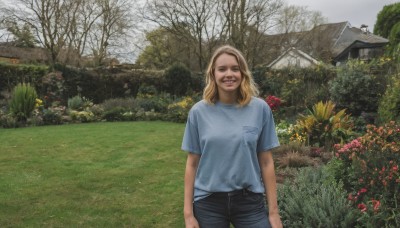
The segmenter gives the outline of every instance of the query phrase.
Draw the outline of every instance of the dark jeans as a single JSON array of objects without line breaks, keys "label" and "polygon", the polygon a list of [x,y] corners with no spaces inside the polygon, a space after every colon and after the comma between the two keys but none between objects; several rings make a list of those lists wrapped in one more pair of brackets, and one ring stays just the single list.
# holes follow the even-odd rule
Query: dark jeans
[{"label": "dark jeans", "polygon": [[260,193],[255,193],[245,190],[239,190],[227,193],[214,193],[203,199],[194,202],[194,214],[201,228],[229,228],[231,222],[235,228],[264,228],[271,227],[269,222],[268,215],[266,208],[264,195]]}]

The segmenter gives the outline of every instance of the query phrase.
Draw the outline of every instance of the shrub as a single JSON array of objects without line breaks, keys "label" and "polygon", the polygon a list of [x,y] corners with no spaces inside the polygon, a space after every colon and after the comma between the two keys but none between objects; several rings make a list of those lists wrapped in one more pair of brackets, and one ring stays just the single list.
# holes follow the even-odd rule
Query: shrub
[{"label": "shrub", "polygon": [[332,178],[329,178],[329,173],[325,173],[321,168],[316,169],[308,168],[303,168],[293,181],[285,183],[282,187],[278,189],[278,203],[283,224],[286,227],[354,227],[355,223],[353,215],[357,212],[351,208],[350,204],[346,199],[346,192],[343,190],[342,185],[335,182],[331,182]]},{"label": "shrub", "polygon": [[393,120],[396,121],[400,121],[400,73],[398,76],[391,79],[392,81],[388,87],[379,104],[378,113],[379,118],[380,122],[386,123]]},{"label": "shrub", "polygon": [[27,118],[29,118],[35,108],[37,95],[35,88],[30,85],[31,84],[20,83],[14,88],[11,100],[9,104],[10,113],[18,120],[16,121],[26,122]]},{"label": "shrub", "polygon": [[309,157],[301,154],[297,152],[289,152],[284,156],[278,159],[277,160],[277,164],[278,162],[280,168],[289,167],[298,168],[303,167],[310,166],[314,164],[314,161]]},{"label": "shrub", "polygon": [[66,106],[53,106],[55,107],[50,107],[47,109],[43,110],[43,124],[46,125],[57,125],[62,124],[63,120],[63,115],[65,115],[66,108],[64,107]]},{"label": "shrub", "polygon": [[61,72],[57,71],[58,72],[51,72],[46,75],[42,78],[42,88],[44,96],[45,103],[45,107],[55,106],[60,105],[65,105],[64,94],[65,88],[64,83],[65,81],[63,77]]},{"label": "shrub", "polygon": [[91,122],[95,120],[95,117],[93,113],[89,111],[79,111],[73,110],[69,112],[69,114],[72,120],[74,121],[83,122],[81,123]]},{"label": "shrub", "polygon": [[164,94],[159,94],[161,95],[154,95],[138,96],[135,100],[135,110],[137,111],[141,109],[142,109],[147,112],[151,111],[154,112],[162,113],[166,113],[168,109],[168,105],[170,104],[171,100],[171,99],[168,95]]},{"label": "shrub", "polygon": [[186,94],[188,88],[190,88],[191,80],[191,73],[189,69],[184,65],[179,63],[175,63],[177,64],[174,64],[169,68],[165,71],[165,76],[168,88],[168,92],[173,95],[182,96]]},{"label": "shrub", "polygon": [[375,76],[369,73],[369,66],[360,61],[350,61],[343,67],[339,68],[336,78],[329,83],[330,89],[331,99],[337,104],[339,108],[345,108],[352,114],[356,116],[360,115],[363,112],[376,112],[378,107],[378,103],[380,95],[383,94],[386,85],[382,77]]},{"label": "shrub", "polygon": [[379,213],[382,218],[376,216],[372,218],[363,214],[363,219],[365,219],[379,227],[392,226],[398,227],[400,223],[400,216],[396,216],[395,212],[400,210],[400,173],[399,169],[400,161],[400,126],[394,122],[390,122],[384,126],[378,127],[372,125],[368,125],[366,134],[342,146],[336,145],[336,155],[343,163],[344,168],[340,178],[343,182],[346,189],[349,193],[349,199],[360,211],[364,213],[371,209],[368,205],[376,201],[380,203]]},{"label": "shrub", "polygon": [[124,108],[120,107],[115,107],[115,108],[105,111],[102,117],[104,119],[108,121],[121,121],[125,119],[124,115],[123,114],[127,111]]},{"label": "shrub", "polygon": [[79,95],[73,97],[68,99],[68,108],[71,110],[82,111],[89,107],[93,106],[93,103],[88,99]]},{"label": "shrub", "polygon": [[296,131],[301,135],[308,135],[308,145],[315,145],[320,147],[324,146],[328,151],[332,145],[336,143],[343,142],[352,136],[352,124],[350,120],[350,116],[345,113],[345,109],[338,111],[336,114],[334,110],[335,106],[333,102],[329,101],[327,102],[319,102],[313,106],[312,110],[309,110],[309,115],[301,115],[297,122],[295,126]]},{"label": "shrub", "polygon": [[187,117],[190,110],[194,103],[193,99],[190,97],[184,97],[181,101],[173,103],[169,105],[168,106],[168,110],[166,116],[166,120],[174,122],[178,122],[183,123],[187,121]]},{"label": "shrub", "polygon": [[135,105],[135,99],[132,97],[128,97],[130,98],[118,98],[108,99],[104,101],[101,105],[101,106],[104,111],[108,111],[112,110],[116,108],[121,108],[127,111],[131,111],[135,110],[136,106]]}]

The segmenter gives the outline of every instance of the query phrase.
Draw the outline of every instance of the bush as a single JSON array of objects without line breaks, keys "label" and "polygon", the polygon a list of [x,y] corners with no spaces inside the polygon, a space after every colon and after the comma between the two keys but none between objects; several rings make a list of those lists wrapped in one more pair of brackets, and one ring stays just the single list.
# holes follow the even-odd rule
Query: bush
[{"label": "bush", "polygon": [[138,96],[135,100],[135,106],[134,110],[138,111],[142,109],[147,112],[151,112],[149,111],[160,113],[167,113],[168,107],[171,101],[171,99],[168,95],[164,94],[159,94],[161,95],[150,95]]},{"label": "bush", "polygon": [[295,126],[295,130],[301,135],[307,135],[309,145],[322,147],[323,145],[328,151],[332,146],[334,144],[343,142],[352,136],[352,126],[350,116],[346,114],[344,109],[336,113],[334,110],[336,105],[330,101],[327,102],[319,102],[313,106],[312,110],[309,110],[309,115],[301,115],[297,122]]},{"label": "bush", "polygon": [[32,113],[35,108],[37,96],[36,89],[29,84],[21,83],[14,88],[11,100],[9,104],[10,113],[19,121],[24,123],[30,117]]},{"label": "bush", "polygon": [[278,203],[283,224],[286,227],[354,227],[355,224],[354,215],[357,212],[351,208],[350,204],[346,199],[346,192],[343,190],[342,185],[335,182],[331,182],[332,178],[328,178],[330,174],[325,172],[320,168],[316,169],[308,168],[303,168],[293,181],[287,182],[278,190]]},{"label": "bush", "polygon": [[193,99],[190,97],[184,97],[181,101],[174,103],[173,103],[168,106],[168,110],[165,119],[169,121],[183,123],[187,121],[187,117],[190,110],[194,103]]},{"label": "bush", "polygon": [[165,71],[165,76],[168,88],[168,90],[167,90],[170,94],[178,96],[182,96],[186,95],[188,88],[190,88],[191,80],[191,73],[189,69],[184,65],[179,63],[175,63],[177,64],[174,64],[169,68]]},{"label": "bush", "polygon": [[45,107],[55,106],[60,105],[65,105],[64,92],[65,88],[64,83],[65,81],[63,77],[61,72],[50,72],[42,78],[42,93],[44,96],[45,103]]},{"label": "bush", "polygon": [[284,156],[278,159],[277,162],[278,163],[280,168],[290,167],[297,168],[309,166],[312,166],[314,163],[312,159],[309,156],[303,155],[297,152],[289,152]]},{"label": "bush", "polygon": [[400,73],[398,76],[391,79],[392,81],[388,87],[379,104],[378,113],[379,118],[380,122],[386,123],[393,120],[394,121],[400,121]]},{"label": "bush", "polygon": [[89,108],[94,105],[93,104],[90,100],[84,97],[82,97],[79,95],[73,97],[68,99],[68,108],[71,110],[82,111],[86,109],[87,108]]},{"label": "bush", "polygon": [[102,117],[104,119],[108,121],[121,121],[125,119],[124,115],[123,114],[127,111],[124,108],[120,107],[115,107],[115,108],[105,111]]},{"label": "bush", "polygon": [[[386,227],[390,226],[399,227],[400,223],[400,216],[396,215],[400,208],[400,173],[399,169],[400,161],[400,126],[394,122],[390,122],[384,126],[378,127],[371,125],[367,126],[367,133],[349,143],[342,146],[336,145],[336,155],[343,163],[344,169],[339,178],[343,182],[346,189],[349,193],[349,199],[353,204],[357,208],[362,212],[367,214],[369,209],[372,214],[377,213],[380,215],[374,216],[363,216],[363,219],[367,219],[371,223],[378,227]],[[372,203],[375,204],[379,203],[380,206],[367,207]]]},{"label": "bush", "polygon": [[62,118],[65,113],[65,106],[57,106],[53,107],[49,107],[48,109],[43,110],[43,124],[46,125],[58,125],[63,123],[63,119]]},{"label": "bush", "polygon": [[116,108],[121,108],[125,110],[126,111],[134,111],[136,107],[135,104],[135,99],[132,97],[128,97],[130,98],[118,98],[108,99],[106,100],[102,103],[101,104],[102,109],[106,112],[112,110]]},{"label": "bush", "polygon": [[369,73],[369,66],[357,61],[350,61],[343,67],[339,68],[336,78],[329,83],[330,89],[331,99],[336,103],[339,108],[348,110],[348,112],[356,116],[360,115],[363,112],[376,112],[378,107],[378,103],[380,96],[385,90],[386,85],[385,82],[384,77],[378,77]]},{"label": "bush", "polygon": [[68,113],[73,121],[76,121],[84,123],[95,121],[95,117],[93,113],[89,111],[79,111],[73,110]]}]

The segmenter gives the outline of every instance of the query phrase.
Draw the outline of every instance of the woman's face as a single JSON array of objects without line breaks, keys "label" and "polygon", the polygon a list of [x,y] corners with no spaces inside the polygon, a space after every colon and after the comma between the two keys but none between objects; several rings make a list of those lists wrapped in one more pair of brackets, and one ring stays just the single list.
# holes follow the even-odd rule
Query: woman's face
[{"label": "woman's face", "polygon": [[232,94],[237,95],[237,92],[242,80],[242,76],[238,62],[234,56],[227,54],[222,54],[216,59],[215,64],[214,74],[216,83],[218,88],[218,92],[220,96]]}]

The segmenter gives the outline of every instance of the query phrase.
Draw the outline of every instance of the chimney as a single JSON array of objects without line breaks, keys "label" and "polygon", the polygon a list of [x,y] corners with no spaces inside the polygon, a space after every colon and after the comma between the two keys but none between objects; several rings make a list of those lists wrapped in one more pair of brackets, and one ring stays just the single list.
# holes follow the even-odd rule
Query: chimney
[{"label": "chimney", "polygon": [[369,33],[368,26],[369,25],[362,24],[360,27],[360,28],[362,31],[362,32],[366,34]]}]

